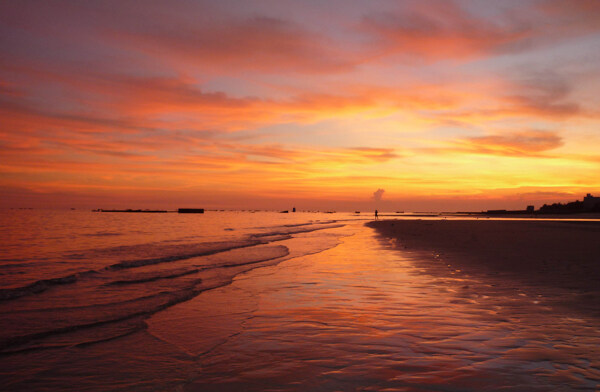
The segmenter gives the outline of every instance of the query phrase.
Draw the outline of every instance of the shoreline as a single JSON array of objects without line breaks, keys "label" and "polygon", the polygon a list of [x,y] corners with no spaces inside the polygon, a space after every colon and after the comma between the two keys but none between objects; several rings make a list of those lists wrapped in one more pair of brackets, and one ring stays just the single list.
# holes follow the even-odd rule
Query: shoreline
[{"label": "shoreline", "polygon": [[[410,252],[422,252],[426,257],[430,265],[450,264],[464,273],[486,278],[502,279],[522,283],[529,286],[542,286],[575,293],[574,299],[566,300],[565,304],[600,317],[600,222],[588,221],[530,221],[508,220],[409,220],[403,219],[371,221],[365,225],[374,229],[398,249]],[[438,267],[430,270],[439,271]]]},{"label": "shoreline", "polygon": [[462,218],[467,219],[496,219],[500,220],[504,219],[535,220],[571,220],[575,221],[580,220],[595,220],[600,222],[600,213],[566,213],[560,214],[518,213],[507,213],[463,212],[433,212],[429,213],[425,212],[419,213],[388,213],[382,212],[377,216],[389,218],[387,219],[404,217],[409,218],[453,218],[458,219]]}]

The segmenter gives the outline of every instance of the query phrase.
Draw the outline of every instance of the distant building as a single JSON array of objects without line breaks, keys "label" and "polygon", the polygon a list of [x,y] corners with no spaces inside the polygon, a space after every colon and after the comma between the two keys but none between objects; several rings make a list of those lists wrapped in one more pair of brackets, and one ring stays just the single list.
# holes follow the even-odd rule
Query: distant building
[{"label": "distant building", "polygon": [[584,209],[589,210],[593,209],[595,207],[600,204],[600,197],[594,197],[589,193],[584,197],[583,201],[583,205]]},{"label": "distant building", "polygon": [[534,206],[532,205],[528,205],[526,209],[526,212],[529,213],[534,213]]}]

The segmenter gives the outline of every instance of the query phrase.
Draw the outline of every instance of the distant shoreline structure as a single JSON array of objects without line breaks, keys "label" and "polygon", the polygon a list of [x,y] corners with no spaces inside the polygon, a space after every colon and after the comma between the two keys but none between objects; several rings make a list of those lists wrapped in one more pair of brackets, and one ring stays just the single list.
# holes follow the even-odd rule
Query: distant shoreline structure
[{"label": "distant shoreline structure", "polygon": [[542,214],[567,214],[590,213],[600,213],[600,197],[596,197],[588,193],[583,199],[582,201],[577,200],[572,202],[564,203],[554,203],[550,205],[545,204],[537,210],[535,210],[533,205],[527,206],[526,210],[507,210],[503,209],[497,210],[488,210],[482,213],[486,215],[523,214],[530,214],[535,215]]},{"label": "distant shoreline structure", "polygon": [[184,213],[198,213],[203,214],[205,210],[202,208],[180,208],[175,211],[164,210],[142,209],[93,209],[92,212],[101,212],[122,213],[167,213],[171,212]]},{"label": "distant shoreline structure", "polygon": [[[526,215],[532,216],[543,215],[564,215],[587,214],[600,214],[600,197],[587,193],[582,200],[577,200],[570,202],[561,203],[543,204],[540,208],[536,210],[534,205],[528,205],[524,210],[492,209],[477,211],[453,211],[431,212],[412,212],[396,211],[394,215],[430,217],[445,215],[491,216]],[[91,211],[96,212],[144,213],[190,213],[203,214],[207,211],[238,211],[259,212],[263,210],[259,210],[231,209],[227,210],[196,208],[181,208],[174,210],[150,209],[103,209],[99,208]],[[297,212],[295,207],[291,210],[264,210],[273,212],[284,213]],[[329,210],[322,211],[301,211],[304,212],[309,212],[329,214],[333,214],[337,211]],[[389,213],[381,212],[380,216],[394,216]],[[354,215],[359,215],[361,210],[354,210]],[[26,208],[17,208],[20,209],[28,209]]]},{"label": "distant shoreline structure", "polygon": [[160,210],[140,209],[96,209],[91,211],[96,212],[112,212],[131,213],[166,213],[169,211],[165,210]]},{"label": "distant shoreline structure", "polygon": [[203,208],[179,208],[177,212],[180,213],[197,213],[204,214],[204,210],[205,211]]}]

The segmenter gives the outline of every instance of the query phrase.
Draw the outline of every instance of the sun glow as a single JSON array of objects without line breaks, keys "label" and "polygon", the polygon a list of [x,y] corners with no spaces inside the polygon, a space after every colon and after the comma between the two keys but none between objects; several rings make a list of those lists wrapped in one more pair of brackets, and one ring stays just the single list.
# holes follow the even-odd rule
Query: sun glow
[{"label": "sun glow", "polygon": [[520,2],[518,15],[510,5],[486,3],[418,2],[389,3],[377,10],[365,2],[343,2],[343,12],[333,12],[336,1],[325,5],[285,2],[274,8],[263,2],[245,2],[234,9],[203,1],[142,8],[127,1],[116,8],[104,3],[36,4],[36,8],[12,1],[0,6],[3,57],[0,63],[0,170],[3,206],[95,206],[108,200],[116,206],[174,206],[192,200],[207,207],[280,208],[293,200],[307,208],[348,208],[372,205],[372,191],[384,187],[386,207],[411,209],[476,208],[484,202],[506,207],[579,198],[583,192],[600,192],[597,127],[600,123],[597,107],[600,6],[594,2]]}]

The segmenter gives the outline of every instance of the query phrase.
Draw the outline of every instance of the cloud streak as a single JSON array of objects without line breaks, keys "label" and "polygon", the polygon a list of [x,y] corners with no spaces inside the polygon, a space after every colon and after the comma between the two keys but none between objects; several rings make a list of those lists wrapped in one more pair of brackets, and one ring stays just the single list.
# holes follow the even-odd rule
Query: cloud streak
[{"label": "cloud streak", "polygon": [[563,145],[563,140],[557,133],[553,132],[532,130],[534,131],[529,131],[513,132],[506,134],[472,137],[466,138],[455,143],[460,151],[484,154],[511,156],[537,156],[541,153],[559,148]]},{"label": "cloud streak", "polygon": [[380,12],[365,16],[362,22],[362,28],[373,36],[387,55],[398,54],[409,58],[413,57],[427,61],[452,60],[459,60],[483,56],[492,52],[516,50],[516,44],[532,34],[530,27],[514,19],[505,18],[504,23],[488,20],[472,15],[452,1],[434,1],[414,7],[408,11],[396,12]]}]

